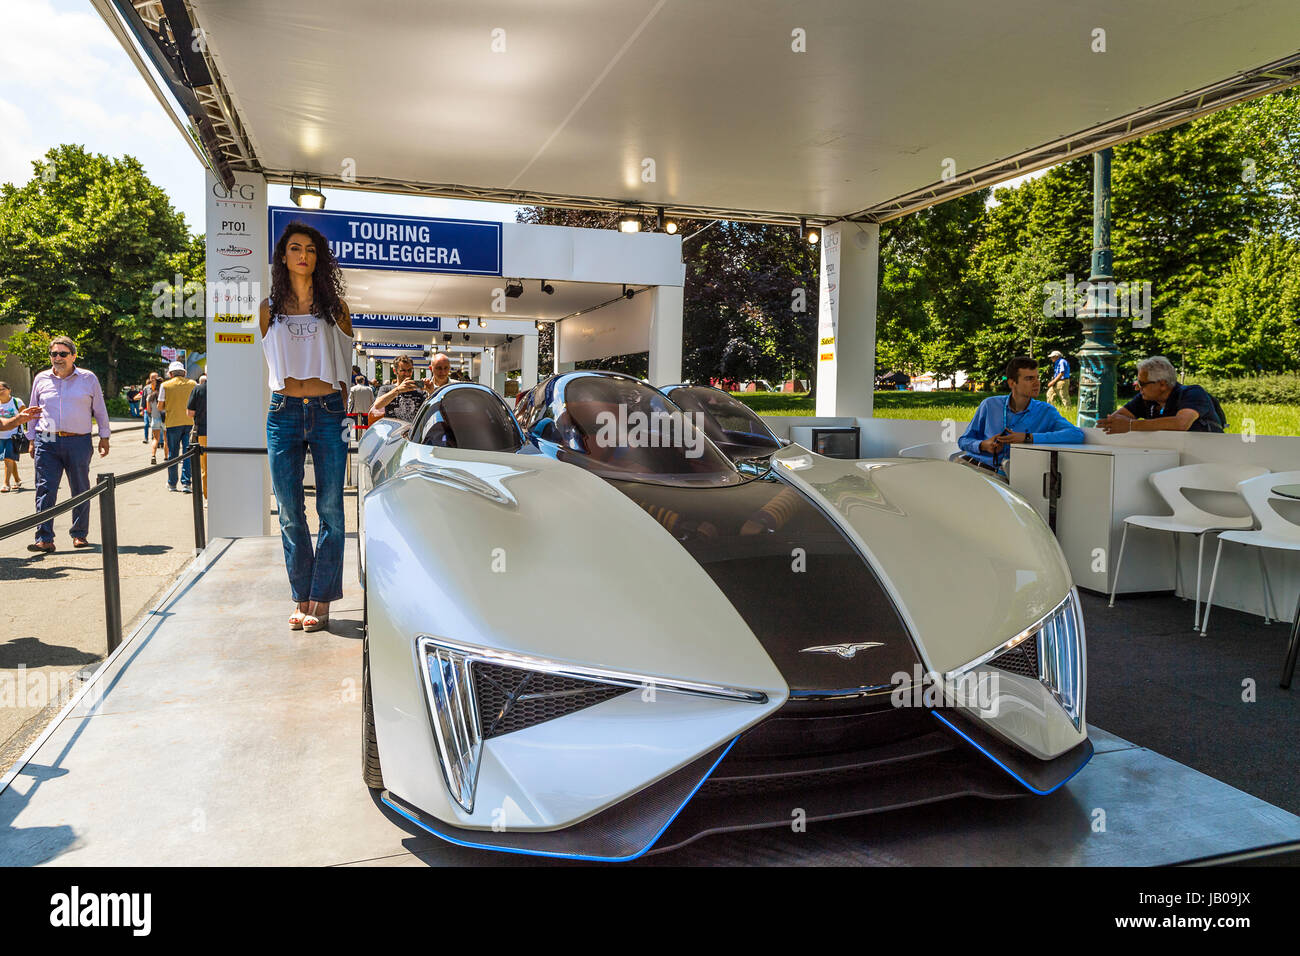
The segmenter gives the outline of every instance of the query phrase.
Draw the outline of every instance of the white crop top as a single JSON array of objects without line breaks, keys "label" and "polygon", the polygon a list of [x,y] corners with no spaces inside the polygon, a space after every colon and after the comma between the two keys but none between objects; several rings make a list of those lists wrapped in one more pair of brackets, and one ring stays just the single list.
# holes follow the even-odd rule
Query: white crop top
[{"label": "white crop top", "polygon": [[284,389],[286,377],[302,380],[316,378],[336,385],[345,391],[350,378],[353,350],[353,340],[336,325],[312,315],[277,315],[273,313],[273,319],[262,342],[269,372],[268,383],[272,391]]}]

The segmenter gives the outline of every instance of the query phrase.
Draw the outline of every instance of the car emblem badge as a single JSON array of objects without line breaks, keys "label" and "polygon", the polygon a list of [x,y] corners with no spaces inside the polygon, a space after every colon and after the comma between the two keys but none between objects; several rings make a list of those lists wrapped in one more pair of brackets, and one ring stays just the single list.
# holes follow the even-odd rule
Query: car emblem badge
[{"label": "car emblem badge", "polygon": [[813,646],[801,649],[802,653],[818,653],[835,654],[843,659],[852,659],[858,651],[880,646],[884,646],[882,642],[857,643]]}]

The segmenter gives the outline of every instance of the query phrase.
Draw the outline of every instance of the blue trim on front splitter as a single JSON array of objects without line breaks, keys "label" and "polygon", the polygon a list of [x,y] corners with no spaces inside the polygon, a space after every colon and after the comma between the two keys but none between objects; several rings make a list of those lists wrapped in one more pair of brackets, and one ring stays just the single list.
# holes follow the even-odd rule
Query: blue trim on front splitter
[{"label": "blue trim on front splitter", "polygon": [[711,775],[739,738],[739,734],[729,742],[726,748],[664,825],[642,849],[632,855],[620,857],[606,857],[532,850],[522,848],[472,843],[443,833],[391,802],[386,795],[380,797],[383,803],[418,826],[445,841],[462,847],[526,855],[596,862],[627,862],[639,858],[651,849]]},{"label": "blue trim on front splitter", "polygon": [[1005,771],[1014,779],[1031,792],[1038,795],[1048,795],[1054,792],[1070,780],[1087,765],[1093,755],[1089,754],[1088,758],[1070,775],[1055,786],[1048,790],[1041,790],[1031,785],[1013,770],[956,726],[937,711],[931,711],[933,715],[999,767]]}]

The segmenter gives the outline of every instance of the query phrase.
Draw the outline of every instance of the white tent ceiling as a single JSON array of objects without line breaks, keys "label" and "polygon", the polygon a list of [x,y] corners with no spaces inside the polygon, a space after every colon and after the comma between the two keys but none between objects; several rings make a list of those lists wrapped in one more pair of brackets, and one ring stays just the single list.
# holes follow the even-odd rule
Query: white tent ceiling
[{"label": "white tent ceiling", "polygon": [[[881,218],[1172,122],[1300,78],[1300,4],[1293,0],[924,0],[845,0],[811,3],[801,0],[487,0],[473,4],[448,0],[186,0],[217,83],[196,91],[230,167],[262,170],[273,180],[307,172],[325,182],[405,191],[604,207],[619,203],[768,216]],[[132,6],[147,23],[162,13],[159,0],[91,0],[110,17],[109,2]],[[654,180],[642,180],[646,159],[654,160]],[[1105,30],[1105,52],[1095,52],[1097,30]],[[802,30],[807,52],[791,50]]]}]

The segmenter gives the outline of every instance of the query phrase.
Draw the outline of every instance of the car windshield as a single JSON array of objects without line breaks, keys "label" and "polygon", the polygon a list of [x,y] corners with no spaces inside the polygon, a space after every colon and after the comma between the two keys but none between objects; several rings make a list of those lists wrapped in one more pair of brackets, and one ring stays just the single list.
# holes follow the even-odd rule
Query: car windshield
[{"label": "car windshield", "polygon": [[672,389],[671,399],[685,410],[704,413],[704,429],[711,439],[720,444],[744,445],[776,450],[781,445],[760,418],[746,405],[728,394],[717,389],[701,387],[683,387]]},{"label": "car windshield", "polygon": [[551,436],[559,446],[556,456],[607,477],[663,484],[716,486],[738,484],[746,480],[704,435],[700,414],[684,411],[658,391],[633,379],[593,376],[576,377],[566,383],[553,430],[547,427],[540,437]]}]

